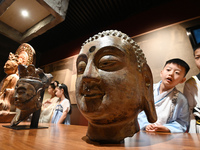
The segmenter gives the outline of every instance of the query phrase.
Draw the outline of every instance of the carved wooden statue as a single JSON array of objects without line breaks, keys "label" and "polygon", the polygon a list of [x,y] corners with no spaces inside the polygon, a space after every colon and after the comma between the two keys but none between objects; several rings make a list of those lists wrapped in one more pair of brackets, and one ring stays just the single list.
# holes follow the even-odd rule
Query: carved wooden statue
[{"label": "carved wooden statue", "polygon": [[22,43],[24,44],[21,44],[18,48],[15,53],[16,56],[17,54],[18,60],[18,64],[29,66],[31,64],[35,65],[36,57],[35,51],[31,45],[27,43]]},{"label": "carved wooden statue", "polygon": [[34,66],[35,65],[24,66],[26,65],[19,65],[19,74],[20,78],[17,83],[15,88],[15,92],[14,96],[15,100],[14,103],[15,105],[18,109],[17,113],[13,119],[10,126],[12,126],[10,127],[16,126],[22,121],[28,118],[28,116],[41,108],[42,102],[40,99],[41,99],[41,92],[43,92],[45,88],[47,88],[49,85],[53,77],[51,74],[45,74],[42,69],[38,68],[37,70]]},{"label": "carved wooden statue", "polygon": [[144,110],[148,118],[149,122],[155,122],[157,118],[153,100],[153,83],[152,74],[142,51],[138,45],[129,37],[127,35],[115,30],[109,30],[95,35],[87,40],[83,45],[76,62],[77,68],[76,93],[77,104],[79,109],[89,122],[87,134],[90,140],[108,143],[117,143],[123,141],[124,138],[133,136],[139,129],[137,118],[138,113]]},{"label": "carved wooden statue", "polygon": [[9,59],[7,61],[4,66],[4,71],[7,75],[6,76],[1,83],[0,94],[0,111],[10,111],[11,104],[9,103],[12,103],[12,98],[14,93],[14,89],[17,82],[19,78],[17,74],[18,67],[17,60],[17,59],[14,54],[10,53],[9,55]]},{"label": "carved wooden statue", "polygon": [[[15,86],[19,78],[18,75],[18,64],[29,65],[34,63],[35,61],[35,50],[29,44],[25,43],[24,43],[20,45],[16,51],[15,55],[11,53],[9,54],[9,58],[7,62],[5,63],[4,68],[4,72],[7,74],[5,78],[1,81],[0,88],[0,113],[4,112],[5,115],[5,111],[8,112],[15,112],[15,108],[13,102],[13,97]],[[2,120],[1,118],[1,122],[3,122]]]}]

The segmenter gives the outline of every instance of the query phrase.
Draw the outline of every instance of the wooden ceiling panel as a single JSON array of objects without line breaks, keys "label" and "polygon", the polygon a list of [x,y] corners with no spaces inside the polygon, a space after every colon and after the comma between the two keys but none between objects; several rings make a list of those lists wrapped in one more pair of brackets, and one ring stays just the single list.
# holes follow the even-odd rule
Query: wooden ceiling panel
[{"label": "wooden ceiling panel", "polygon": [[[33,26],[39,22],[43,19],[50,15],[50,12],[49,12],[35,0],[15,0],[12,4],[6,11],[1,17],[0,15],[0,21],[4,22],[6,24],[15,29],[21,33],[23,33]],[[29,16],[25,17],[22,16],[21,13],[22,10],[27,10],[29,14]]]}]

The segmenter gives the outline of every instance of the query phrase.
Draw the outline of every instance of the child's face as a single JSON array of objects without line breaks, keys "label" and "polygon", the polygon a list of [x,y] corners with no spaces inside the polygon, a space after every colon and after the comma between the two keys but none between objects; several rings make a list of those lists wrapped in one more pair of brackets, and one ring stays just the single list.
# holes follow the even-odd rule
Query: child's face
[{"label": "child's face", "polygon": [[48,92],[51,96],[52,95],[54,94],[54,90],[51,86],[50,84],[48,88]]},{"label": "child's face", "polygon": [[187,79],[184,77],[185,73],[185,68],[179,65],[172,63],[168,64],[167,64],[161,72],[160,74],[162,81],[162,82],[165,86],[166,87],[169,89],[173,88],[175,86],[180,83],[182,83]]},{"label": "child's face", "polygon": [[199,70],[200,68],[200,48],[199,48],[195,50],[194,55],[196,65],[198,68]]},{"label": "child's face", "polygon": [[61,98],[64,92],[63,89],[61,89],[57,87],[56,89],[56,93],[55,93],[57,97]]}]

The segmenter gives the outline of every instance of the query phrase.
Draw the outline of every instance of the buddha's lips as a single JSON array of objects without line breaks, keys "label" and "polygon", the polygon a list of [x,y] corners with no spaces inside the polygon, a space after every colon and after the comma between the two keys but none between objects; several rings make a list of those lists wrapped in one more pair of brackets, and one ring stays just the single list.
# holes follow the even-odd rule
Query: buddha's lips
[{"label": "buddha's lips", "polygon": [[85,97],[87,99],[97,99],[102,98],[105,94],[105,93],[98,90],[89,89],[88,91],[83,91],[83,93],[81,95]]},{"label": "buddha's lips", "polygon": [[81,95],[85,97],[87,99],[98,99],[102,98],[105,94],[105,92],[104,92],[101,90],[100,90],[99,86],[95,85],[90,86],[92,85],[88,86],[84,86],[84,88],[82,92],[81,91]]}]

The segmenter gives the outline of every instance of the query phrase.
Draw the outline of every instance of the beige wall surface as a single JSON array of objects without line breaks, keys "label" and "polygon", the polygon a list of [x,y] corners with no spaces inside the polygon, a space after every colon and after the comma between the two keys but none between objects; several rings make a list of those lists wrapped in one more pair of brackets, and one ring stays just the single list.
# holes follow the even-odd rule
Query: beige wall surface
[{"label": "beige wall surface", "polygon": [[[190,43],[189,39],[186,33],[186,28],[196,24],[198,22],[199,24],[200,20],[195,18],[195,21],[193,20],[183,22],[175,24],[143,34],[133,38],[140,46],[144,53],[146,57],[148,63],[152,71],[154,83],[159,82],[160,80],[160,73],[166,61],[173,58],[178,58],[182,59],[188,63],[191,69],[190,70],[186,77],[188,80],[192,75],[196,75],[199,71],[196,67],[194,60],[192,47]],[[57,80],[61,83],[65,83],[68,87],[71,100],[72,104],[76,104],[75,95],[76,68],[76,61],[77,55],[43,66],[42,68],[46,73],[50,73],[54,76],[53,80]],[[177,85],[177,88],[182,92],[184,84]],[[44,98],[45,100],[48,96],[48,94],[46,90]]]},{"label": "beige wall surface", "polygon": [[[52,63],[41,67],[45,73],[51,73],[53,76],[53,80],[56,80],[60,82],[58,83],[63,83],[67,85],[69,94],[71,101],[72,104],[76,104],[75,95],[75,90],[76,72],[76,61],[77,55],[71,57],[55,62]],[[44,98],[44,102],[47,98],[51,97],[50,96],[47,91],[47,88],[45,91]]]},{"label": "beige wall surface", "polygon": [[[197,22],[200,23],[200,19],[198,19],[194,21],[189,21],[175,24],[167,27],[163,27],[163,28],[137,37],[133,37],[133,38],[140,46],[144,53],[146,57],[148,65],[149,65],[152,71],[154,83],[156,83],[160,81],[160,72],[163,68],[164,65],[167,60],[174,58],[178,58],[182,59],[187,62],[190,67],[190,70],[185,78],[188,79],[193,75],[197,75],[199,71],[196,66],[194,60],[193,51],[189,38],[186,33],[186,28],[194,25],[195,26]],[[183,89],[184,83],[178,85],[177,87],[181,92]]]}]

